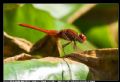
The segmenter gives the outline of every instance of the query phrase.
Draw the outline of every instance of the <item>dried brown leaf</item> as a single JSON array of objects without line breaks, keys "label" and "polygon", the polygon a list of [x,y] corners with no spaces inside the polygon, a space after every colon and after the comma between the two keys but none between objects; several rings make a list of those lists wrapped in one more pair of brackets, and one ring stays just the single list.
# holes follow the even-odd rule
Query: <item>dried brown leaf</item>
[{"label": "dried brown leaf", "polygon": [[104,49],[99,49],[95,50],[85,51],[81,53],[76,53],[66,56],[66,57],[76,61],[81,62],[85,64],[90,67],[90,71],[92,75],[92,79],[95,80],[117,80],[118,78],[118,48],[106,48]]},{"label": "dried brown leaf", "polygon": [[5,31],[4,34],[4,57],[15,56],[13,55],[19,54],[25,52],[29,52],[31,47],[32,47],[32,43],[30,43],[30,42],[26,40],[21,38],[15,37],[8,35]]},{"label": "dried brown leaf", "polygon": [[4,63],[14,61],[19,61],[28,60],[34,58],[30,55],[25,53],[21,53],[21,54],[11,57],[4,59]]}]

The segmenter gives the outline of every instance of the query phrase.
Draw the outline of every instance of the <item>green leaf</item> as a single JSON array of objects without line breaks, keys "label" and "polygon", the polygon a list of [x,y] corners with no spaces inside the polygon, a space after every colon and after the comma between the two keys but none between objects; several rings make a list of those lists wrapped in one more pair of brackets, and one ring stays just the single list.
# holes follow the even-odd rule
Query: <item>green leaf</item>
[{"label": "green leaf", "polygon": [[104,26],[100,27],[94,27],[94,29],[92,29],[87,33],[88,37],[95,36],[91,38],[88,39],[92,40],[90,41],[96,44],[98,46],[102,48],[105,47],[117,47],[116,42],[115,43],[114,38],[111,33],[108,26]]},{"label": "green leaf", "polygon": [[[54,22],[53,18],[49,16],[49,14],[42,12],[39,11],[34,8],[33,7],[31,4],[26,4],[28,5],[25,5],[21,7],[19,7],[16,11],[10,12],[4,12],[4,30],[9,34],[15,36],[24,38],[34,43],[35,41],[43,37],[44,35],[45,34],[34,30],[33,30],[18,26],[18,23],[27,23],[33,25],[44,27],[47,27],[49,29],[51,27],[55,28],[54,27],[56,26],[52,23]],[[48,25],[44,24],[44,23],[45,21],[47,24]],[[39,20],[43,20],[41,21]],[[44,20],[44,22],[43,21]]]},{"label": "green leaf", "polygon": [[[6,63],[4,63],[4,80],[71,80],[69,79],[76,80],[86,80],[89,72],[89,68],[84,64],[80,63],[73,62],[75,63],[69,63],[67,64],[66,63],[64,60],[60,61],[57,60],[57,62],[53,62],[42,60],[29,60],[25,61],[18,61]],[[69,68],[68,65],[69,64]],[[70,77],[72,76],[72,78]],[[71,76],[70,75],[71,73]]]}]

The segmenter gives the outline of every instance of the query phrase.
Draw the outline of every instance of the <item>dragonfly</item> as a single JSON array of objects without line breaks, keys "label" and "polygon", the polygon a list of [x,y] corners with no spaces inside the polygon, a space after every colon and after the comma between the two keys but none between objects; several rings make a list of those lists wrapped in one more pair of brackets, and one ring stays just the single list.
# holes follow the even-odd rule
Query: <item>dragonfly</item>
[{"label": "dragonfly", "polygon": [[76,41],[81,42],[79,43],[84,43],[86,41],[86,37],[83,33],[79,34],[75,31],[72,29],[64,29],[59,31],[57,30],[48,30],[34,26],[28,24],[22,23],[18,25],[21,26],[29,28],[34,29],[41,32],[45,33],[50,36],[52,36],[56,38],[59,38],[69,41],[69,42],[63,45],[63,50],[64,52],[64,47],[65,47],[71,43],[72,42],[74,42],[74,49],[76,46]]}]

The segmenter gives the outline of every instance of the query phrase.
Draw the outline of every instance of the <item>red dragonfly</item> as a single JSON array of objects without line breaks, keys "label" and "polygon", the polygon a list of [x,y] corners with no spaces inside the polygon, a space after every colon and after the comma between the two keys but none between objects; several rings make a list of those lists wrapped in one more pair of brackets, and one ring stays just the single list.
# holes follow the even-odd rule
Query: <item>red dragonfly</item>
[{"label": "red dragonfly", "polygon": [[76,42],[77,41],[81,43],[85,42],[86,40],[86,36],[83,34],[79,34],[73,30],[71,29],[64,29],[59,31],[55,30],[45,30],[45,29],[34,26],[27,24],[18,24],[21,26],[28,27],[26,28],[31,28],[37,30],[41,32],[43,32],[50,36],[53,36],[57,38],[61,38],[68,41],[71,41],[69,42],[68,43],[63,45],[64,48],[66,46],[72,42],[74,42],[75,47],[76,45],[75,41]]}]

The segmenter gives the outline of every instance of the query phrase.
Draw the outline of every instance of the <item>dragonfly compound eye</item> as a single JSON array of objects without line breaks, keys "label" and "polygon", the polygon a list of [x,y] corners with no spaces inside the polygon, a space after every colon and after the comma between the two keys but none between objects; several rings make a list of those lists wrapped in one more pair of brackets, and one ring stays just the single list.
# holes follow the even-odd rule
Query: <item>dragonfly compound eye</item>
[{"label": "dragonfly compound eye", "polygon": [[79,37],[80,38],[82,42],[86,41],[86,36],[84,34],[80,34]]}]

